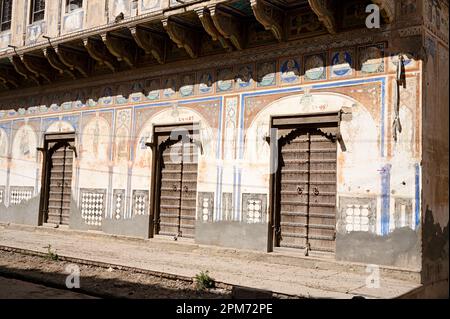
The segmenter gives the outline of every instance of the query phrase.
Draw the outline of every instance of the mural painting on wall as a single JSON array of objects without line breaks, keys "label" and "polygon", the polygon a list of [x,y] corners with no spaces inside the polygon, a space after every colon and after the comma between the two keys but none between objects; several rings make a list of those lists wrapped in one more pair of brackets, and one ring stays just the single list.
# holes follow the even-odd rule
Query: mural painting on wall
[{"label": "mural painting on wall", "polygon": [[145,10],[158,9],[162,6],[160,6],[160,1],[162,0],[142,0],[142,9]]},{"label": "mural painting on wall", "polygon": [[231,91],[233,88],[234,77],[233,70],[232,68],[226,68],[219,70],[217,74],[218,81],[217,82],[217,92],[222,92]]},{"label": "mural painting on wall", "polygon": [[301,66],[297,58],[290,58],[286,60],[282,60],[280,64],[281,65],[280,70],[281,82],[284,83],[290,83],[288,84],[298,83],[300,79]]},{"label": "mural painting on wall", "polygon": [[343,15],[341,21],[343,21],[343,28],[350,28],[364,23],[367,17],[366,9],[367,5],[366,3],[359,1],[342,1],[343,11]]},{"label": "mural painting on wall", "polygon": [[315,14],[307,13],[295,13],[289,17],[289,37],[298,37],[307,32],[311,32],[323,30],[322,25]]},{"label": "mural painting on wall", "polygon": [[6,158],[6,157],[8,153],[8,137],[5,131],[1,128],[0,129],[0,161]]},{"label": "mural painting on wall", "polygon": [[108,155],[110,136],[110,130],[108,122],[103,118],[99,116],[99,113],[96,113],[95,118],[91,119],[84,128],[82,136],[82,159],[85,160],[95,162],[108,160]]},{"label": "mural painting on wall", "polygon": [[194,93],[195,74],[186,74],[181,77],[181,81],[180,92],[181,97],[188,97],[193,95]]},{"label": "mural painting on wall", "polygon": [[269,61],[258,64],[257,70],[258,74],[258,86],[260,87],[271,86],[276,84],[276,62],[274,61]]},{"label": "mural painting on wall", "polygon": [[126,16],[128,16],[130,13],[130,0],[114,0],[112,11],[112,16],[115,17],[122,13]]},{"label": "mural painting on wall", "polygon": [[403,59],[403,64],[405,68],[405,70],[409,70],[417,68],[417,62],[415,58],[414,53],[402,53],[404,54],[396,53],[398,54],[393,53],[390,57],[389,70],[391,72],[395,72],[397,68],[397,65],[399,61],[399,58],[402,57]]},{"label": "mural painting on wall", "polygon": [[18,130],[13,144],[13,156],[18,156],[15,158],[26,159],[34,159],[36,155],[36,145],[37,143],[35,133],[32,127],[26,124]]},{"label": "mural painting on wall", "polygon": [[244,65],[239,67],[238,66],[237,79],[237,84],[239,89],[246,89],[252,86],[254,73],[252,65]]},{"label": "mural painting on wall", "polygon": [[102,104],[104,105],[108,105],[112,104],[113,100],[113,96],[112,89],[110,87],[106,87],[103,91],[103,97],[100,99]]},{"label": "mural painting on wall", "polygon": [[136,150],[136,157],[134,162],[134,166],[140,168],[151,167],[151,155],[150,157],[151,152],[150,148],[146,146],[146,143],[150,141],[152,134],[153,126],[148,122],[143,129],[137,141]]},{"label": "mural painting on wall", "polygon": [[359,48],[359,63],[361,72],[367,74],[384,72],[385,68],[384,67],[384,44],[377,44],[379,45],[370,46]]},{"label": "mural painting on wall", "polygon": [[134,82],[131,88],[131,92],[130,97],[129,97],[131,101],[136,103],[141,101],[143,95],[144,89],[142,82]]},{"label": "mural painting on wall", "polygon": [[174,77],[169,77],[165,79],[164,83],[164,87],[163,94],[164,98],[174,98],[176,94],[177,87],[176,78]]},{"label": "mural painting on wall", "polygon": [[158,79],[148,79],[150,80],[146,80],[145,85],[147,92],[148,90],[147,98],[150,100],[158,100],[160,97],[160,93],[159,89],[160,85],[160,80]]},{"label": "mural painting on wall", "polygon": [[236,140],[237,118],[237,97],[236,97],[226,99],[226,104],[225,127],[225,137],[224,141],[225,145],[224,158],[227,159],[235,159]]},{"label": "mural painting on wall", "polygon": [[199,80],[199,93],[202,94],[207,94],[212,92],[214,82],[212,72],[208,71],[203,71],[205,72],[200,73]]},{"label": "mural painting on wall", "polygon": [[340,77],[351,76],[353,73],[352,65],[353,67],[353,56],[352,51],[341,50],[339,51],[332,52],[331,59],[331,76],[332,78],[336,77]]},{"label": "mural painting on wall", "polygon": [[326,79],[326,57],[324,53],[320,54],[318,54],[310,55],[305,57],[305,80],[312,81],[322,80]]},{"label": "mural painting on wall", "polygon": [[123,162],[128,160],[129,154],[129,125],[131,122],[131,109],[121,110],[117,112],[117,117],[116,128],[117,126],[115,137],[115,158],[117,162]]}]

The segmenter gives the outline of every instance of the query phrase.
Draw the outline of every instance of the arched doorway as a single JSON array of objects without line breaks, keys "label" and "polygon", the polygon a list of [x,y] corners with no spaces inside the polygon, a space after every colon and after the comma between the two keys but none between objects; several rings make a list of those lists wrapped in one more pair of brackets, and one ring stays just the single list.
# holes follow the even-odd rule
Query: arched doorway
[{"label": "arched doorway", "polygon": [[198,164],[198,149],[200,145],[198,137],[199,134],[197,126],[193,124],[185,124],[181,125],[155,126],[153,136],[155,143],[152,145],[156,154],[153,165],[155,174],[152,182],[153,186],[152,200],[153,206],[154,221],[153,230],[156,235],[170,236],[176,238],[194,238],[195,234]]},{"label": "arched doorway", "polygon": [[274,118],[272,122],[273,131],[271,136],[272,148],[273,171],[272,198],[274,232],[273,237],[275,247],[302,249],[308,254],[312,252],[323,253],[335,253],[336,225],[337,169],[337,138],[339,134],[340,113],[333,113],[316,116],[304,116],[278,119]]},{"label": "arched doorway", "polygon": [[45,134],[44,157],[44,161],[41,208],[41,214],[44,223],[52,224],[57,226],[62,225],[69,225],[70,213],[73,168],[75,133],[59,133],[55,134]]}]

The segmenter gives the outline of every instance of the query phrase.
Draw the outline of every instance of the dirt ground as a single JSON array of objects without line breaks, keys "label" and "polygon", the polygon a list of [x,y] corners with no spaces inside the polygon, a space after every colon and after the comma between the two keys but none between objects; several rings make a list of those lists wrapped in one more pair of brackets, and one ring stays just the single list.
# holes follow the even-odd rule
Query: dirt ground
[{"label": "dirt ground", "polygon": [[[231,298],[231,291],[223,288],[216,288],[202,291],[197,289],[192,281],[170,279],[116,269],[85,265],[78,265],[80,270],[80,288],[70,290],[82,294],[104,298],[154,298],[166,298],[175,299],[179,298],[198,299]],[[53,291],[48,292],[41,288],[39,284],[49,287],[61,289],[66,289],[66,279],[69,274],[66,268],[70,263],[59,260],[53,260],[49,257],[41,257],[21,254],[13,252],[0,251],[0,276],[5,278],[3,281],[4,285],[0,285],[1,290],[0,297],[10,294],[20,296],[16,298],[36,298],[41,293],[42,297],[69,298],[78,297],[62,291],[61,297]],[[26,283],[18,285],[23,281],[30,282],[28,287]],[[9,280],[18,280],[21,282],[7,281]],[[27,297],[27,288],[29,293]]]},{"label": "dirt ground", "polygon": [[6,278],[0,277],[0,299],[91,299],[96,298],[91,296],[73,292],[68,290],[57,289],[49,287],[20,280]]}]

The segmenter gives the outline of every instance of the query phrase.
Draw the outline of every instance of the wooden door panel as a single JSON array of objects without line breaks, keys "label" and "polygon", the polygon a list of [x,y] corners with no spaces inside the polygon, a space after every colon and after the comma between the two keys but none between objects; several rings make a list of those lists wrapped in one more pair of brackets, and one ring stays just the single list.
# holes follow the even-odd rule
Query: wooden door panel
[{"label": "wooden door panel", "polygon": [[280,141],[280,148],[279,171],[277,179],[278,213],[278,246],[303,249],[308,248],[312,251],[334,251],[334,242],[336,218],[336,143],[317,130],[313,129],[304,129],[279,130],[279,135],[284,136]]},{"label": "wooden door panel", "polygon": [[159,201],[159,226],[157,232],[162,235],[175,236],[193,238],[195,234],[197,182],[198,157],[196,146],[191,143],[187,143],[185,139],[178,141],[168,142],[168,136],[165,138],[158,138],[159,142],[168,144],[161,150],[160,187],[161,187]]},{"label": "wooden door panel", "polygon": [[57,224],[68,225],[69,223],[71,196],[71,185],[73,169],[73,153],[70,149],[67,141],[60,141],[48,144],[50,147],[49,180],[47,208],[47,222]]}]

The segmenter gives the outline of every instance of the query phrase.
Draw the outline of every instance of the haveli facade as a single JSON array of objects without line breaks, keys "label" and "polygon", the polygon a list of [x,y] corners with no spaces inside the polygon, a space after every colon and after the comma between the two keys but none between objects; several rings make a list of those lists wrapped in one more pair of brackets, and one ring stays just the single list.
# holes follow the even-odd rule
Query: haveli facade
[{"label": "haveli facade", "polygon": [[[0,222],[65,227],[138,237],[190,238],[197,243],[267,251],[304,251],[309,255],[330,255],[343,260],[399,267],[419,272],[423,283],[448,281],[448,1],[424,0],[329,1],[303,0],[105,0],[71,1],[3,0],[0,40]],[[381,11],[381,28],[366,28],[367,6],[375,3]]]}]

